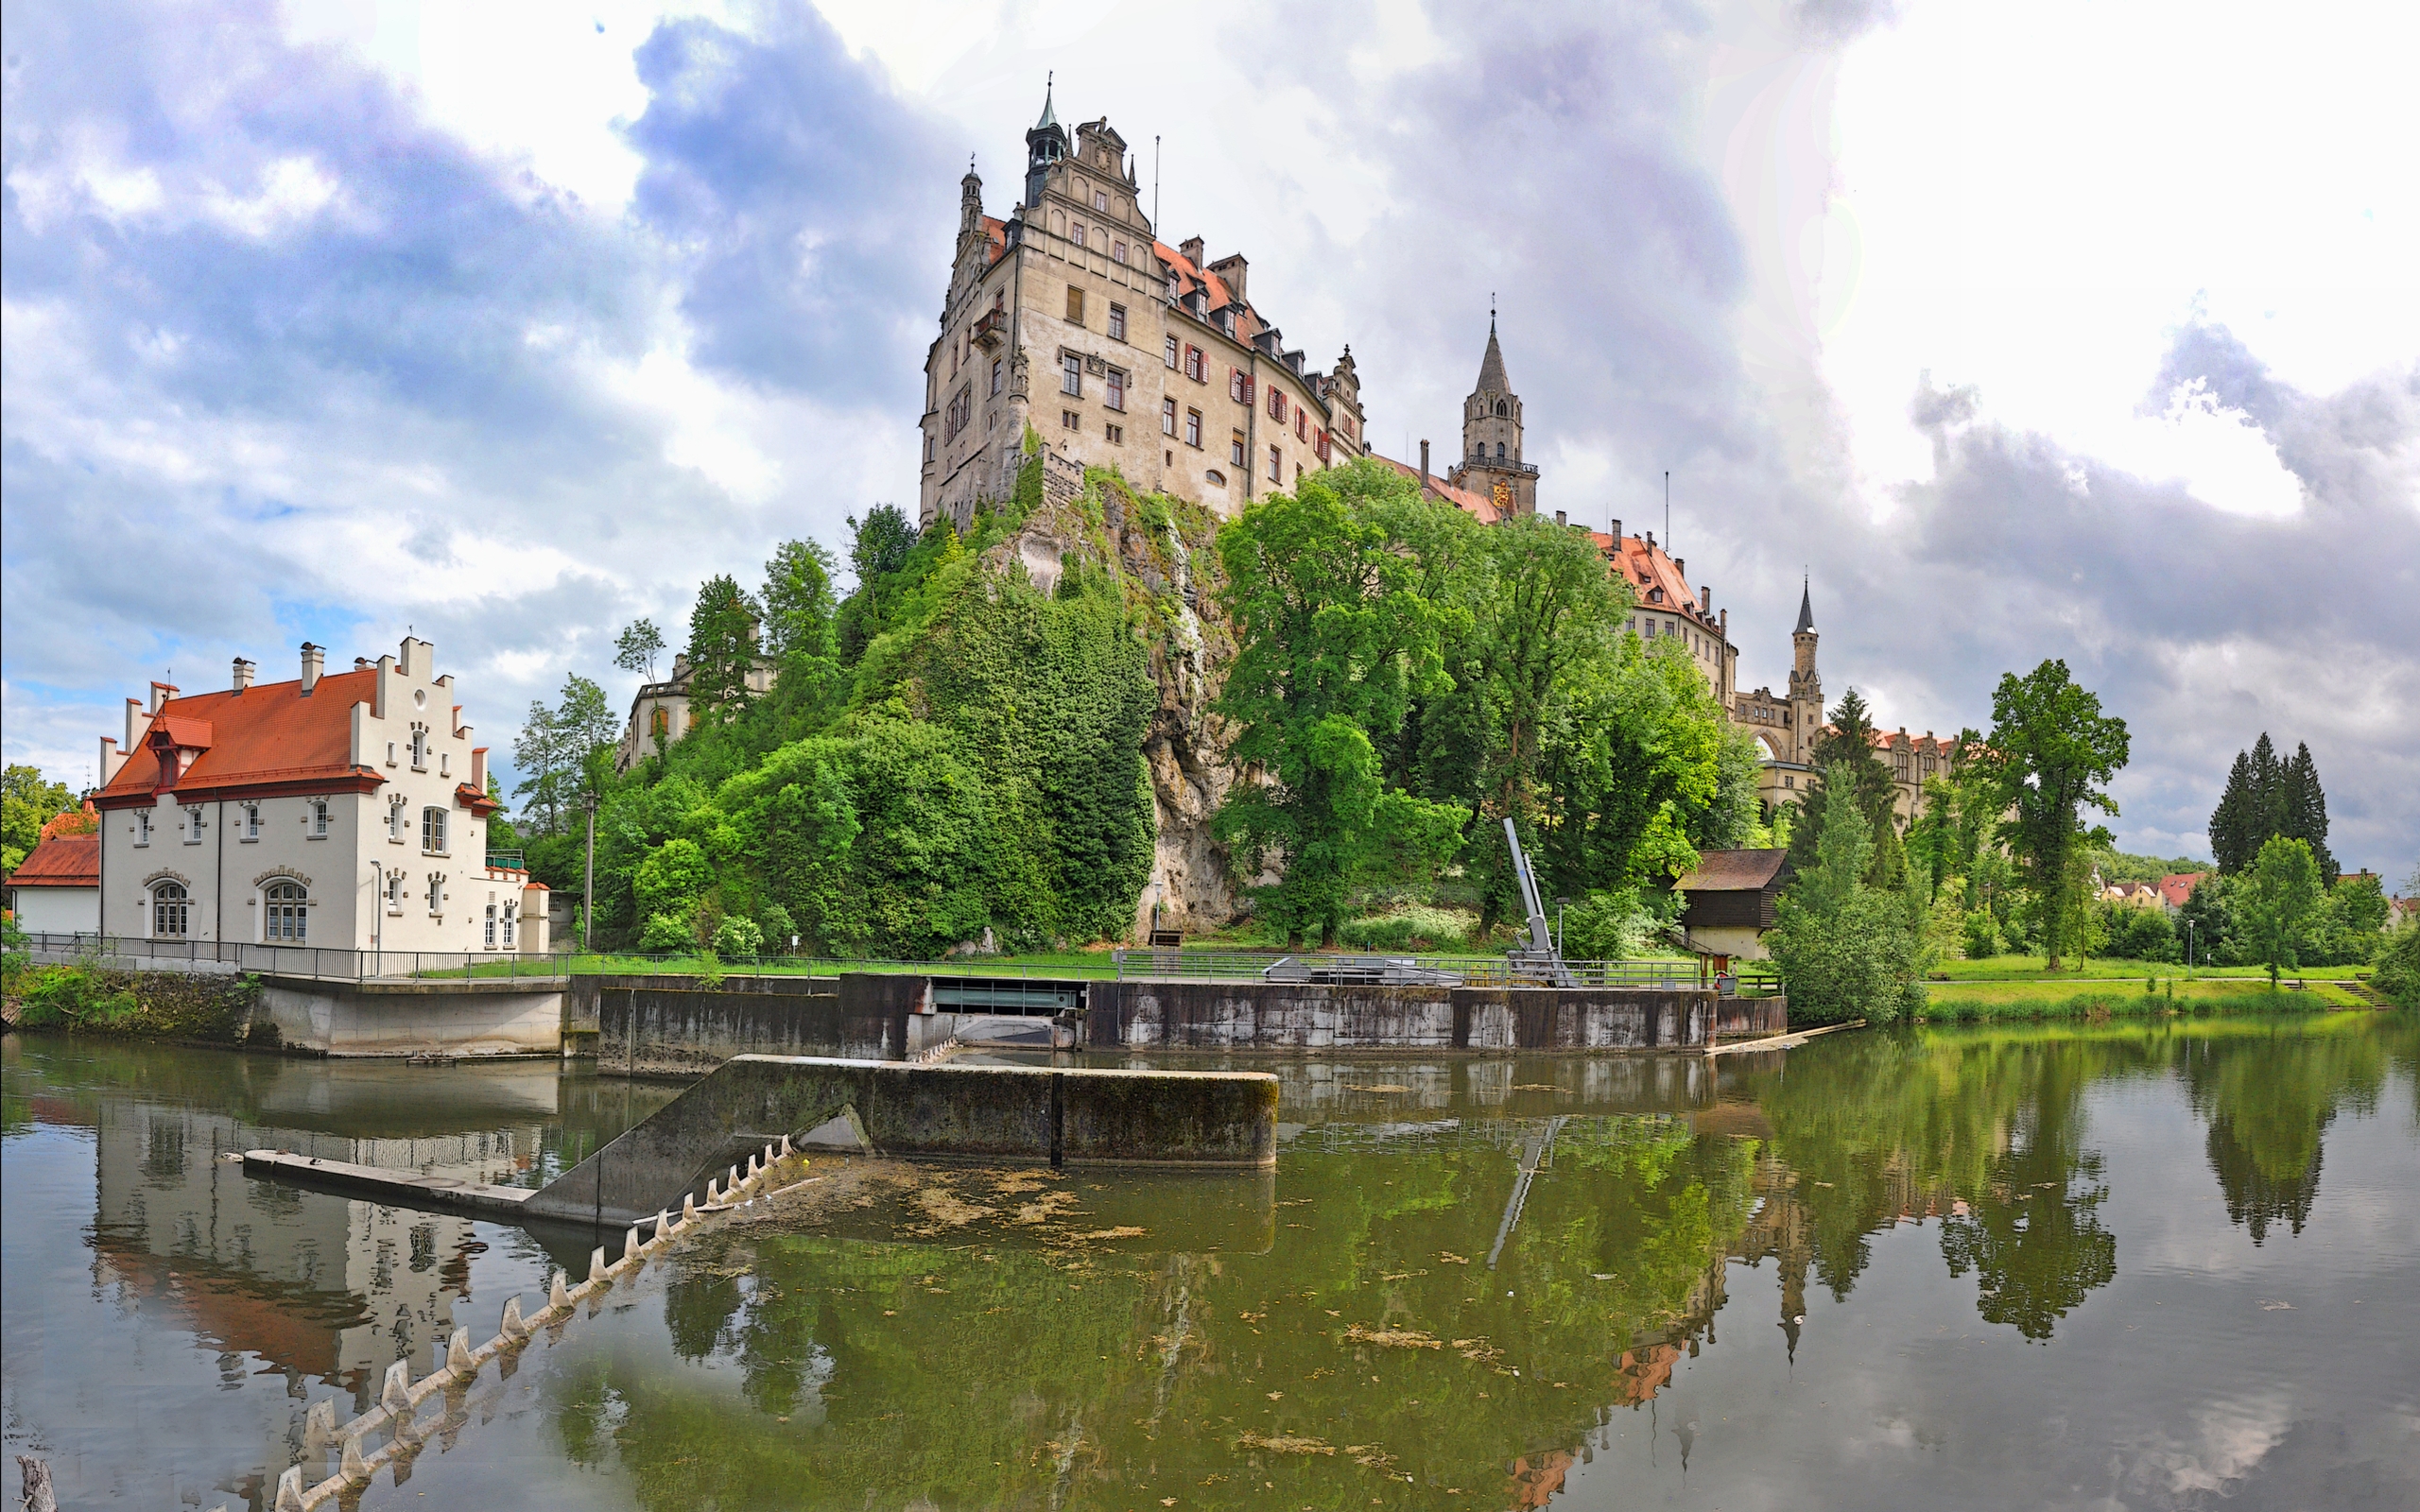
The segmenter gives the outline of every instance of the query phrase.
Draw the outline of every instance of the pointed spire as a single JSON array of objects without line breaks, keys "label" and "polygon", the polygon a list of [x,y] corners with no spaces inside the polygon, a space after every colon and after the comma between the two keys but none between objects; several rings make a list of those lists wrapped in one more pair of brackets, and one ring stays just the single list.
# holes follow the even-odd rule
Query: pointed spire
[{"label": "pointed spire", "polygon": [[1495,328],[1495,316],[1492,309],[1490,335],[1475,391],[1511,392]]},{"label": "pointed spire", "polygon": [[1802,603],[1794,633],[1809,633],[1815,629],[1811,610],[1811,598],[1807,579],[1803,576],[1802,594]]},{"label": "pointed spire", "polygon": [[1057,127],[1053,100],[1055,90],[1055,70],[1046,73],[1046,102],[1044,111],[1035,127],[1034,130],[1046,130]]}]

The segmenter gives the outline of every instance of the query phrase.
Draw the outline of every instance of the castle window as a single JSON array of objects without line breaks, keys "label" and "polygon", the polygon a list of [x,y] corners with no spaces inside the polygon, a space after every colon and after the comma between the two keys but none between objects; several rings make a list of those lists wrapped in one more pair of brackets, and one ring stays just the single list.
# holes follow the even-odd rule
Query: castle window
[{"label": "castle window", "polygon": [[165,880],[151,889],[153,936],[182,938],[187,932],[189,914],[189,893],[183,884]]},{"label": "castle window", "polygon": [[498,921],[496,905],[491,902],[485,907],[483,928],[483,945],[487,948],[493,949],[497,942],[497,931]]},{"label": "castle window", "polygon": [[1106,439],[1113,444],[1123,444],[1123,427],[1116,424],[1109,424],[1105,426]]},{"label": "castle window", "polygon": [[408,801],[404,795],[397,794],[390,799],[389,820],[390,843],[404,843],[407,838],[406,806]]},{"label": "castle window", "polygon": [[669,721],[668,710],[659,704],[651,711],[650,721],[650,735],[661,740],[668,734]]},{"label": "castle window", "polygon": [[412,732],[409,745],[410,752],[410,765],[414,770],[425,770],[427,750],[427,739],[425,730],[415,729]]},{"label": "castle window", "polygon": [[1084,321],[1084,290],[1072,284],[1067,290],[1065,305],[1066,318],[1069,322],[1081,326]]},{"label": "castle window", "polygon": [[1298,408],[1295,413],[1295,430],[1298,440],[1308,440],[1308,431],[1307,412]]},{"label": "castle window", "polygon": [[330,832],[330,801],[324,799],[315,799],[310,801],[308,816],[309,838],[315,839],[327,837]]},{"label": "castle window", "polygon": [[1003,391],[1004,365],[1002,360],[994,359],[991,367],[989,395],[996,397]]},{"label": "castle window", "polygon": [[1165,358],[1166,366],[1171,369],[1178,369],[1180,362],[1180,344],[1174,335],[1167,335],[1166,339]]},{"label": "castle window", "polygon": [[1063,358],[1062,390],[1066,395],[1081,397],[1082,360],[1079,354],[1067,353]]},{"label": "castle window", "polygon": [[1506,401],[1499,399],[1496,403],[1495,411],[1496,416],[1509,418],[1509,406]]},{"label": "castle window", "polygon": [[1119,369],[1111,368],[1105,373],[1106,406],[1115,411],[1124,411],[1125,400],[1127,374]]},{"label": "castle window", "polygon": [[199,844],[202,839],[202,812],[199,806],[184,810],[184,843],[189,844]]},{"label": "castle window", "polygon": [[1202,350],[1197,347],[1187,346],[1185,355],[1185,374],[1197,383],[1206,382],[1206,366]]},{"label": "castle window", "polygon": [[1114,261],[1122,265],[1128,261],[1128,253],[1127,245],[1123,240],[1113,242],[1112,253]]},{"label": "castle window", "polygon": [[1231,466],[1243,467],[1247,465],[1247,461],[1245,450],[1246,442],[1242,432],[1237,431],[1231,434]]},{"label": "castle window", "polygon": [[1227,480],[1223,473],[1216,470],[1210,470],[1205,472],[1204,477],[1206,483],[1215,488],[1225,489]]},{"label": "castle window", "polygon": [[1269,479],[1274,483],[1283,481],[1282,472],[1283,466],[1282,454],[1278,446],[1271,444],[1269,453]]},{"label": "castle window", "polygon": [[504,905],[502,915],[502,943],[505,949],[514,949],[516,942],[516,924],[517,903],[508,901]]},{"label": "castle window", "polygon": [[1199,409],[1188,408],[1185,419],[1184,440],[1189,446],[1200,448],[1202,444],[1202,415]]},{"label": "castle window", "polygon": [[1246,403],[1246,377],[1240,369],[1230,368],[1230,400],[1236,403]]},{"label": "castle window", "polygon": [[1096,210],[1105,213],[1109,209],[1108,197],[1105,191],[1096,190],[1093,196]]},{"label": "castle window", "polygon": [[422,842],[424,854],[442,854],[446,852],[448,814],[442,807],[427,806],[422,811]]},{"label": "castle window", "polygon": [[443,900],[442,873],[430,873],[427,880],[426,901],[428,912],[433,915],[441,913]]},{"label": "castle window", "polygon": [[1313,442],[1315,455],[1324,465],[1330,458],[1330,432],[1324,427],[1316,432]]},{"label": "castle window", "polygon": [[1087,246],[1086,227],[1082,222],[1077,222],[1072,229],[1072,240],[1077,248],[1083,248]]},{"label": "castle window", "polygon": [[1162,413],[1162,426],[1164,435],[1174,436],[1177,431],[1177,405],[1174,398],[1164,398]]},{"label": "castle window", "polygon": [[1063,428],[1070,430],[1081,429],[1081,417],[1079,411],[1062,410]]},{"label": "castle window", "polygon": [[249,802],[242,805],[242,839],[246,841],[257,841],[260,836],[260,811],[258,802]]},{"label": "castle window", "polygon": [[405,874],[398,871],[388,875],[385,884],[385,895],[387,909],[389,914],[399,915],[403,912],[405,892]]},{"label": "castle window", "polygon": [[1506,457],[1506,447],[1504,442],[1497,442],[1495,452],[1496,459],[1501,460]]},{"label": "castle window", "polygon": [[1269,397],[1268,407],[1271,419],[1282,423],[1286,417],[1287,403],[1285,393],[1273,386]]},{"label": "castle window", "polygon": [[1121,341],[1126,340],[1127,329],[1127,313],[1124,305],[1113,303],[1109,306],[1108,324],[1108,335],[1114,339]]},{"label": "castle window", "polygon": [[264,894],[264,941],[302,943],[307,936],[308,900],[306,888],[294,881],[282,881],[268,885]]}]

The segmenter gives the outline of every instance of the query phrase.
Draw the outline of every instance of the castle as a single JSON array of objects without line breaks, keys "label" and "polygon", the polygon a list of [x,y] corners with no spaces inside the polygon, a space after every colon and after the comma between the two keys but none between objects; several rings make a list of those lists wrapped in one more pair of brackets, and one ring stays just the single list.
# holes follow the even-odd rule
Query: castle
[{"label": "castle", "polygon": [[1046,487],[1073,491],[1085,466],[1113,467],[1136,487],[1199,502],[1223,517],[1236,514],[1260,491],[1283,491],[1309,472],[1354,459],[1367,451],[1358,381],[1349,347],[1326,371],[1317,370],[1248,300],[1248,261],[1240,252],[1209,261],[1200,236],[1172,247],[1158,241],[1122,137],[1103,118],[1078,127],[1070,140],[1047,94],[1042,116],[1028,133],[1023,198],[1003,220],[983,214],[981,181],[971,166],[961,181],[961,218],[940,332],[928,351],[920,472],[919,524],[944,518],[966,529],[978,504],[1011,495],[1028,427],[1041,438]]},{"label": "castle", "polygon": [[[1492,524],[1538,513],[1539,468],[1523,457],[1523,405],[1509,378],[1494,311],[1477,381],[1463,404],[1460,454],[1440,477],[1423,439],[1417,467],[1374,454],[1349,344],[1327,370],[1314,370],[1247,298],[1249,265],[1241,252],[1208,261],[1200,236],[1171,247],[1158,240],[1123,138],[1101,118],[1066,132],[1047,91],[1041,117],[1028,132],[1022,199],[1003,220],[986,215],[973,164],[961,181],[961,219],[938,335],[927,352],[918,522],[967,528],[978,505],[1012,494],[1029,427],[1040,438],[1046,490],[1071,497],[1086,467],[1113,468],[1135,487],[1188,499],[1230,518],[1261,493],[1287,490],[1310,472],[1369,456],[1417,479],[1425,493]],[[1770,808],[1797,800],[1818,778],[1813,748],[1825,729],[1810,586],[1803,587],[1786,693],[1739,690],[1726,612],[1650,532],[1632,537],[1616,519],[1591,538],[1636,600],[1626,628],[1648,642],[1678,643],[1734,722],[1750,731],[1764,751],[1759,797]],[[1947,770],[1955,743],[1902,730],[1875,739],[1895,780],[1903,827],[1919,813],[1923,780]]]}]

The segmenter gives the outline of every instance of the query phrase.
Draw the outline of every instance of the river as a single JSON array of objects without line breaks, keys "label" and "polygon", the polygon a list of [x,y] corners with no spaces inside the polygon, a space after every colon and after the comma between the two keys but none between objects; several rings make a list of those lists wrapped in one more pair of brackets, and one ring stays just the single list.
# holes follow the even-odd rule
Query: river
[{"label": "river", "polygon": [[[1201,1059],[1280,1074],[1280,1159],[1273,1179],[949,1166],[879,1167],[837,1215],[717,1228],[481,1383],[396,1483],[382,1473],[361,1507],[856,1508],[2420,1506],[2420,1024],[2405,1014],[1831,1035],[1782,1057]],[[528,1063],[450,1069],[337,1063],[15,1034],[0,1046],[0,1325],[6,1504],[16,1504],[16,1453],[47,1458],[67,1507],[262,1507],[320,1398],[351,1417],[396,1357],[424,1373],[454,1326],[486,1338],[508,1295],[537,1302],[550,1264],[583,1264],[584,1242],[279,1188],[246,1177],[227,1153],[263,1145],[534,1185],[661,1104],[673,1091]]]}]

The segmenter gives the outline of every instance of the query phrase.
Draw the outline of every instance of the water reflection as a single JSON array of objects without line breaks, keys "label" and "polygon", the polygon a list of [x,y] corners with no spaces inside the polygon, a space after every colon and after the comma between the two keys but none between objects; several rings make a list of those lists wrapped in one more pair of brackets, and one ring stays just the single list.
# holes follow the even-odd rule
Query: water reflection
[{"label": "water reflection", "polygon": [[[1893,1332],[1923,1307],[1927,1336],[2072,1348],[2081,1309],[2114,1295],[2178,1199],[2205,1196],[2193,1246],[2234,1267],[2294,1243],[2326,1208],[2325,1146],[2416,1070],[2411,1021],[2355,1015],[2284,1022],[1839,1037],[1753,1062],[1683,1057],[1234,1061],[1280,1074],[1284,1135],[1276,1176],[1232,1181],[961,1166],[914,1167],[815,1228],[726,1228],[529,1361],[535,1413],[505,1413],[447,1448],[499,1502],[517,1484],[583,1502],[604,1478],[641,1505],[1221,1506],[1235,1504],[1542,1506],[1567,1495],[1606,1454],[1718,1478],[1778,1452],[1741,1437],[1692,1383],[1710,1361],[1754,1361],[1760,1391],[1843,1392],[1907,1357],[1842,1340],[1843,1316]],[[509,1246],[541,1259],[517,1233],[252,1183],[218,1155],[263,1143],[495,1179],[544,1180],[666,1093],[529,1067],[430,1072],[10,1041],[5,1108],[12,1190],[52,1135],[81,1137],[92,1214],[78,1285],[43,1277],[37,1242],[8,1227],[11,1412],[41,1419],[59,1383],[136,1384],[145,1332],[189,1338],[211,1370],[151,1383],[158,1413],[192,1412],[215,1384],[274,1403],[242,1420],[257,1450],[226,1447],[227,1414],[207,1418],[217,1461],[280,1466],[314,1382],[363,1397],[389,1359],[424,1361],[458,1314]],[[1893,1416],[1888,1433],[1936,1454],[1957,1431],[1996,1432],[1989,1412],[1934,1400]],[[2191,1400],[2234,1322],[2206,1337],[2165,1335],[2167,1393]],[[2013,1368],[2006,1354],[1944,1367],[1979,1400]],[[2393,1288],[2377,1287],[2354,1324],[2390,1328]],[[2382,1268],[2410,1261],[2390,1233],[2355,1258]],[[2132,1096],[2160,1116],[2118,1131],[2109,1109]],[[2125,1160],[2159,1161],[2161,1191],[2125,1184]],[[1824,1499],[1857,1503],[1864,1484],[1836,1467]],[[2096,1327],[2127,1337],[2136,1316],[2096,1313]],[[1813,1472],[1774,1460],[1771,1486]],[[104,1347],[66,1362],[87,1329]]]}]

